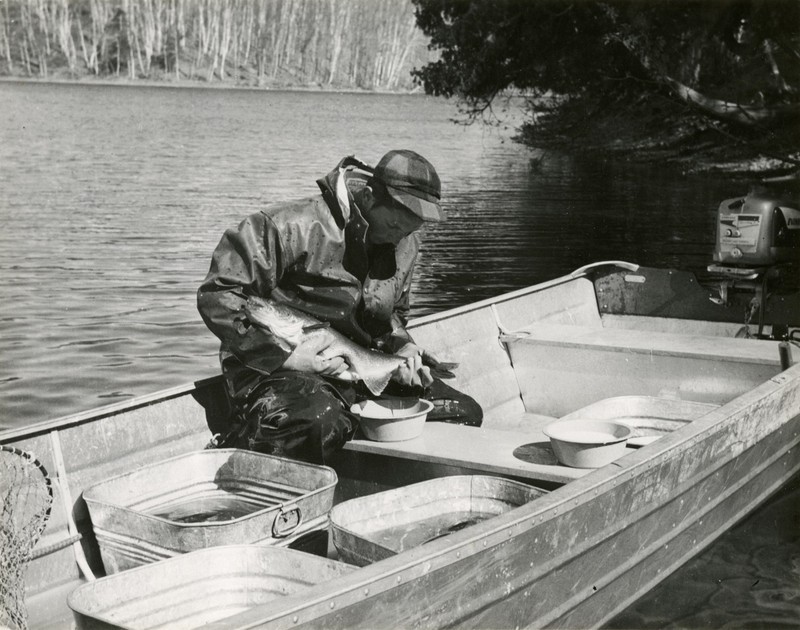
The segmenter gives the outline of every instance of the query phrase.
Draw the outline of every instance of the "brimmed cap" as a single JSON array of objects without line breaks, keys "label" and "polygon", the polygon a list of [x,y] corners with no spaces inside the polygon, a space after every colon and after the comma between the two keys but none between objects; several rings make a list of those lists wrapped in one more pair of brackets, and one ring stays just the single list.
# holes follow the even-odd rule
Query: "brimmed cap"
[{"label": "brimmed cap", "polygon": [[440,204],[441,194],[441,182],[432,164],[422,156],[410,150],[394,150],[385,154],[374,170],[374,177],[385,185],[390,196],[395,200],[425,221],[436,222],[444,220],[445,216]]}]

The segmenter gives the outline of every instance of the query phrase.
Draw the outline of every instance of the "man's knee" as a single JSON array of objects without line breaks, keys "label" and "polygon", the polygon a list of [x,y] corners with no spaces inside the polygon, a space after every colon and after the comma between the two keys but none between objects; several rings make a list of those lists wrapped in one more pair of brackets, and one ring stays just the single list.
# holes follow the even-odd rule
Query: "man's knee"
[{"label": "man's knee", "polygon": [[294,458],[314,463],[324,463],[331,453],[341,448],[352,436],[355,426],[352,416],[333,388],[323,379],[315,375],[296,372],[287,372],[271,376],[258,388],[244,409],[244,419],[248,428],[245,447],[251,450]]}]

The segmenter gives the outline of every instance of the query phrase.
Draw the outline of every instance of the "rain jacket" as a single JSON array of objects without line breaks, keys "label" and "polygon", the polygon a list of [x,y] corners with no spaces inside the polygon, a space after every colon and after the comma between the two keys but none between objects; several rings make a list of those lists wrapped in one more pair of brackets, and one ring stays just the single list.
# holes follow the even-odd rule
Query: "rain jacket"
[{"label": "rain jacket", "polygon": [[404,327],[408,310],[411,280],[420,245],[420,238],[415,232],[396,246],[377,246],[368,251],[366,240],[367,224],[353,201],[352,191],[366,183],[367,175],[353,167],[350,159],[346,158],[331,173],[317,182],[323,194],[311,198],[269,205],[243,220],[237,228],[226,231],[213,254],[209,272],[198,292],[198,309],[207,326],[221,340],[220,361],[233,402],[243,402],[263,378],[280,368],[289,355],[269,332],[252,324],[243,310],[248,296],[270,297],[314,316],[362,345],[394,352],[411,340]]}]

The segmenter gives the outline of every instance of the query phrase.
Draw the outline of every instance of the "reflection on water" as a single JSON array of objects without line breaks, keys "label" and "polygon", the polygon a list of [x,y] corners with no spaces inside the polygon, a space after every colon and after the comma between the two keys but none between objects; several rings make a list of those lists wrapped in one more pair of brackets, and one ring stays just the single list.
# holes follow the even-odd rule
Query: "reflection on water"
[{"label": "reflection on water", "polygon": [[723,536],[706,551],[691,561],[606,626],[613,629],[700,628],[800,628],[800,477],[797,478],[764,507]]}]

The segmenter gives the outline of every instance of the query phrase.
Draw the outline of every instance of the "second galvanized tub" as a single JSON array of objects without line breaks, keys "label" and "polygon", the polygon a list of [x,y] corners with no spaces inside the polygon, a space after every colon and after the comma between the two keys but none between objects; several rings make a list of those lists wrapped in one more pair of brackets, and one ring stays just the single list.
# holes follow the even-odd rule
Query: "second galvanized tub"
[{"label": "second galvanized tub", "polygon": [[316,532],[326,533],[328,516],[338,476],[331,468],[238,449],[220,449],[194,452],[166,460],[113,478],[90,487],[84,493],[106,572],[113,573],[186,552],[220,545],[250,543],[263,543],[287,546]]},{"label": "second galvanized tub", "polygon": [[118,627],[141,630],[193,628],[217,622],[226,628],[225,619],[256,606],[262,606],[282,597],[296,594],[315,584],[338,578],[357,569],[346,564],[293,550],[255,545],[236,545],[200,550],[87,583],[74,590],[67,599],[79,630]]},{"label": "second galvanized tub", "polygon": [[345,501],[334,507],[330,514],[332,540],[341,560],[359,566],[363,566],[442,537],[511,510],[543,495],[546,491],[518,482],[497,477],[480,475],[463,475],[436,479]]}]

